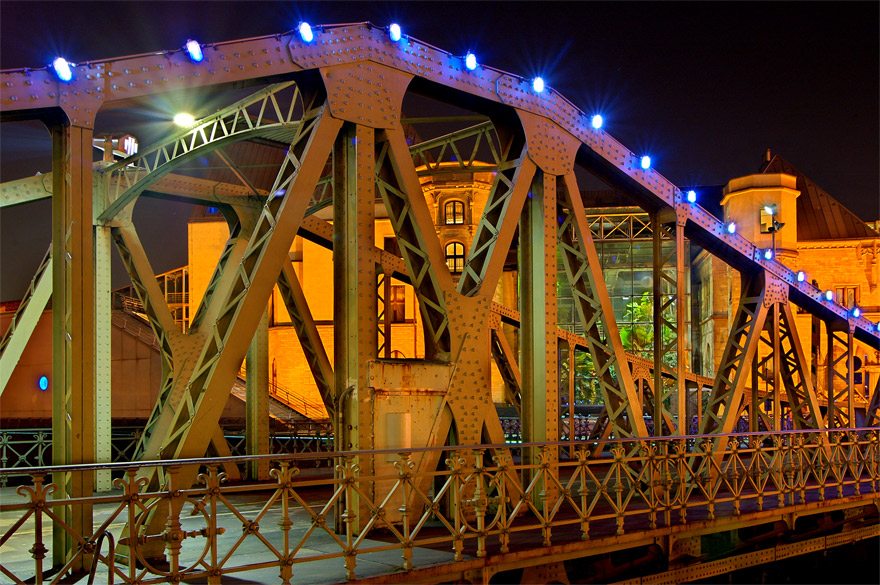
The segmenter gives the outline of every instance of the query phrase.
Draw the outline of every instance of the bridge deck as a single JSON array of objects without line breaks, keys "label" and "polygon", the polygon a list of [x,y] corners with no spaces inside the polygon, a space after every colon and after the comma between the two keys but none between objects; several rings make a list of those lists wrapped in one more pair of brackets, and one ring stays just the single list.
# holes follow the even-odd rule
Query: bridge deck
[{"label": "bridge deck", "polygon": [[[813,461],[809,467],[828,470],[822,483],[798,466],[757,466],[762,457],[748,451],[729,457],[716,476],[688,472],[689,481],[656,472],[655,466],[606,459],[557,463],[558,484],[537,467],[511,461],[511,468],[467,468],[470,473],[438,472],[431,477],[434,511],[421,497],[418,478],[354,477],[350,458],[340,466],[337,480],[327,475],[327,468],[286,475],[281,467],[277,483],[216,484],[218,461],[213,461],[205,477],[208,486],[179,492],[154,492],[155,499],[141,493],[141,501],[163,509],[176,498],[184,504],[178,518],[170,518],[164,536],[176,530],[185,535],[177,555],[182,582],[206,582],[212,570],[226,582],[277,582],[286,557],[292,560],[291,583],[335,583],[355,579],[382,582],[442,581],[460,577],[467,571],[497,571],[645,547],[665,538],[680,539],[785,521],[788,527],[777,536],[792,555],[835,545],[815,537],[834,533],[834,526],[817,531],[813,523],[798,524],[795,518],[842,510],[848,522],[847,542],[878,535],[876,507],[880,486],[877,458],[867,451],[857,475],[843,469],[856,462],[853,455]],[[46,500],[45,508],[29,489],[0,489],[0,582],[19,583],[33,578],[36,570],[31,551],[44,547],[48,553],[41,563],[45,581],[52,568],[51,524],[62,517],[61,501]],[[110,494],[73,502],[74,508],[91,502],[95,541],[102,530],[112,535],[117,548],[127,520],[144,505],[126,495],[124,480]],[[167,566],[133,571],[119,558],[111,559],[106,542],[101,544],[97,575],[107,575],[108,566],[115,566],[116,582],[160,583],[168,580]],[[684,569],[708,565],[717,558],[700,553],[675,559]],[[349,524],[357,514],[372,527],[362,541]],[[346,508],[342,531],[334,532],[337,502]],[[877,445],[873,434],[862,445]],[[409,510],[406,521],[398,515],[402,508]],[[405,490],[410,506],[401,505]],[[723,554],[738,554],[736,547]],[[636,474],[627,479],[626,468]]]}]

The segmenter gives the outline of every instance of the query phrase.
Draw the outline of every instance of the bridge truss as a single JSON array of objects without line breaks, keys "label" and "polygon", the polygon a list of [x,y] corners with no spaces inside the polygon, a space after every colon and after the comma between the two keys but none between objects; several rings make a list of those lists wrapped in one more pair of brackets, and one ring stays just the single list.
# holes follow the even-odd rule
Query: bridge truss
[{"label": "bridge truss", "polygon": [[[205,46],[205,61],[192,63],[183,50],[76,65],[72,82],[58,82],[47,69],[0,72],[2,121],[40,119],[53,135],[53,173],[3,185],[3,206],[52,197],[53,244],[14,323],[2,340],[3,369],[16,362],[39,308],[53,298],[53,449],[55,465],[81,465],[101,460],[109,449],[109,269],[112,246],[118,249],[159,345],[164,379],[136,455],[140,461],[190,460],[230,454],[218,421],[244,359],[258,363],[261,324],[272,289],[278,285],[334,427],[337,451],[353,453],[341,470],[373,479],[345,494],[349,536],[369,532],[385,474],[410,466],[415,474],[400,481],[416,494],[430,494],[431,473],[444,466],[446,445],[484,445],[499,462],[510,456],[492,399],[489,372],[494,359],[520,414],[524,442],[552,444],[560,439],[561,405],[574,403],[560,388],[559,347],[588,352],[605,406],[586,450],[595,457],[608,450],[644,463],[646,437],[688,435],[688,387],[712,385],[699,432],[718,437],[700,462],[683,464],[693,476],[729,473],[721,438],[733,433],[744,412],[758,425],[756,378],[756,360],[769,360],[774,404],[788,403],[798,431],[856,427],[853,374],[856,342],[880,349],[880,334],[873,323],[823,299],[823,294],[724,225],[653,169],[642,169],[636,156],[555,91],[536,93],[525,79],[484,66],[468,71],[462,59],[411,39],[394,44],[381,27],[355,24],[321,27],[312,44],[291,33]],[[585,170],[625,193],[650,215],[653,251],[654,358],[640,360],[625,351],[583,202],[578,173]],[[229,226],[229,236],[208,287],[187,332],[174,322],[131,216],[138,198],[148,196],[219,208]],[[742,291],[719,370],[711,381],[688,373],[685,334],[685,241],[706,249],[742,274]],[[120,162],[93,163],[91,151],[99,113],[182,91],[225,91],[245,87],[252,93]],[[420,182],[422,174],[478,168],[495,176],[460,275],[450,272]],[[334,338],[332,354],[324,347],[290,261],[290,248],[297,233],[333,248]],[[418,298],[424,358],[402,362],[387,359],[389,321],[380,319],[385,291],[376,285],[392,276],[409,284]],[[414,142],[402,113],[408,95],[428,96],[476,115],[441,136]],[[828,396],[823,409],[800,344],[790,303],[820,319],[829,334]],[[74,552],[94,540],[92,514],[87,505],[70,507],[52,549],[57,564],[81,565],[89,555]],[[199,479],[199,465],[137,467],[146,489],[189,488]],[[493,482],[529,501],[538,485],[560,495],[571,488],[543,472],[523,471]],[[557,327],[557,257],[574,296],[580,335]],[[493,303],[510,250],[517,250],[521,290],[519,308]],[[56,471],[59,497],[89,498],[95,488],[91,471]],[[256,177],[236,158],[243,143],[261,149],[273,166],[269,177]],[[557,469],[562,450],[523,449],[523,469]],[[221,162],[230,180],[218,182],[180,169],[199,157]],[[399,255],[380,249],[374,240],[377,211],[392,224]],[[151,507],[137,524],[149,535],[166,531],[167,517]],[[404,431],[393,426],[409,407],[414,390],[426,391],[416,406],[417,420]],[[366,454],[374,449],[418,449],[401,463]],[[268,416],[253,409],[253,453],[258,454]],[[266,408],[259,382],[249,384],[248,409]],[[468,451],[454,465],[480,469],[483,455]],[[504,336],[503,323],[519,329],[518,357]],[[879,399],[875,384],[865,416],[875,416]],[[782,431],[779,416],[765,422],[769,431]],[[586,457],[584,450],[570,445],[568,456]],[[172,516],[179,515],[183,502],[171,499]],[[876,444],[866,457],[876,468]],[[697,443],[679,442],[688,454]],[[390,407],[376,408],[380,395]]]}]

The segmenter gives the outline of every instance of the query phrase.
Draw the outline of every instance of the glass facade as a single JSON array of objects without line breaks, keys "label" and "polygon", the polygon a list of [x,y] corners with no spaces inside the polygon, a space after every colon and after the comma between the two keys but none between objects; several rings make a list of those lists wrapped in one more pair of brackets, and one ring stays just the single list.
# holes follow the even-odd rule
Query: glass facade
[{"label": "glass facade", "polygon": [[[588,214],[588,221],[623,344],[627,352],[650,360],[654,360],[654,334],[653,303],[654,278],[653,269],[653,233],[649,215],[642,210],[614,210]],[[664,275],[661,282],[661,300],[666,318],[676,327],[675,287],[676,286],[674,227],[661,233],[662,258]],[[561,259],[558,265],[558,322],[560,327],[579,335],[584,332]],[[597,404],[601,399],[593,389],[591,357],[579,349],[575,354],[576,370],[576,401]],[[662,332],[663,344],[668,347],[674,342],[676,332],[665,326]],[[669,366],[677,367],[674,346],[663,359]],[[690,313],[688,276],[685,285],[686,316]],[[685,247],[686,276],[689,272],[686,242]],[[686,322],[681,334],[690,339]]]}]

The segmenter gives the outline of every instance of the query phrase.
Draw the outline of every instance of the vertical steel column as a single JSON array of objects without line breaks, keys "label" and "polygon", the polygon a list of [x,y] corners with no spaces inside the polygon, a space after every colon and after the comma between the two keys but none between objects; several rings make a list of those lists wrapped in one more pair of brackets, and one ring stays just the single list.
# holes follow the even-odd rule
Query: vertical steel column
[{"label": "vertical steel column", "polygon": [[688,338],[686,316],[686,294],[690,279],[686,277],[685,257],[686,258],[684,229],[686,222],[686,214],[684,218],[677,214],[675,237],[676,271],[676,288],[675,292],[677,333],[676,342],[676,354],[677,414],[678,434],[683,435],[688,434],[688,405],[685,373],[688,367],[687,352],[687,342]]},{"label": "vertical steel column", "polygon": [[855,355],[854,334],[855,324],[851,319],[848,324],[847,335],[847,372],[846,376],[847,392],[847,410],[848,426],[852,428],[857,426],[854,399],[854,390],[855,386],[854,375],[854,359]]},{"label": "vertical steel column", "polygon": [[[375,161],[375,139],[373,130],[364,126],[346,124],[334,146],[334,193],[333,214],[334,248],[333,252],[334,278],[334,371],[338,419],[335,437],[337,451],[373,449],[373,428],[370,391],[368,387],[368,361],[377,358],[378,328],[376,264],[369,254],[374,247]],[[360,505],[355,501],[345,514],[338,513],[337,529],[343,529],[342,516],[358,531],[358,519],[367,517],[358,510]],[[358,463],[364,475],[373,475],[373,461],[361,459]]]},{"label": "vertical steel column", "polygon": [[[246,361],[246,450],[248,455],[262,455],[271,454],[269,428],[270,423],[269,412],[269,359],[268,326],[268,306],[262,316],[248,350]],[[269,479],[269,461],[264,459],[257,461],[249,461],[247,472],[250,480]]]},{"label": "vertical steel column", "polygon": [[773,407],[772,420],[772,427],[767,430],[777,431],[782,430],[781,396],[782,384],[781,374],[782,362],[781,358],[780,321],[780,303],[773,303],[772,310],[772,331],[771,329],[772,343],[773,392],[772,403]]},{"label": "vertical steel column", "polygon": [[[663,248],[663,236],[664,227],[658,213],[651,213],[652,249],[652,277],[653,351],[654,363],[652,396],[653,400],[651,414],[654,424],[653,436],[663,436],[663,401],[664,397],[663,360],[665,349],[663,342],[664,316],[663,318],[664,301],[662,293],[663,275],[662,269],[666,259]],[[641,398],[645,396],[640,392]]]},{"label": "vertical steel column", "polygon": [[522,324],[521,334],[522,414],[523,441],[528,442],[558,441],[558,406],[557,347],[558,339],[556,333],[557,321],[556,287],[557,281],[556,232],[556,177],[538,172],[532,183],[531,196],[527,199],[521,223],[522,284],[521,288]]},{"label": "vertical steel column", "polygon": [[[111,373],[112,353],[112,335],[111,256],[113,244],[111,228],[97,225],[93,228],[95,232],[94,269],[95,279],[94,301],[95,313],[95,337],[94,360],[95,390],[94,410],[95,432],[94,462],[110,463],[112,458],[111,436],[112,432],[112,377]],[[103,492],[111,490],[111,476],[109,470],[96,471],[95,484],[96,489]]]},{"label": "vertical steel column", "polygon": [[[53,375],[52,385],[53,417],[53,466],[94,462],[94,349],[95,345],[94,266],[91,151],[93,130],[87,128],[57,124],[50,128],[53,147],[52,249],[53,255]],[[52,481],[59,486],[54,495],[57,499],[89,497],[93,495],[94,475],[90,471],[55,474]],[[63,515],[71,530],[82,536],[90,536],[92,531],[91,506],[86,504],[65,511]],[[53,526],[53,561],[56,565],[64,563],[75,547],[76,540],[56,522]],[[84,556],[78,559],[71,568],[78,572],[91,560]]]},{"label": "vertical steel column", "polygon": [[834,371],[834,334],[830,322],[825,321],[826,341],[826,404],[827,428],[832,429],[837,427],[835,412],[836,408],[835,400],[834,383],[835,376]]}]

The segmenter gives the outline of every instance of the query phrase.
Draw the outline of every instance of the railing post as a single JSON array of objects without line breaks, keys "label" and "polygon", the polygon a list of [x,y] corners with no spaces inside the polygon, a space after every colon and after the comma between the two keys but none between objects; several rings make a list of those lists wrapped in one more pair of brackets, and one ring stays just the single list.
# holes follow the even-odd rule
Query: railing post
[{"label": "railing post", "polygon": [[179,480],[180,466],[172,466],[167,469],[168,484],[167,482],[168,514],[165,526],[165,546],[169,559],[169,578],[174,582],[180,582],[180,571],[179,557],[183,539],[182,526],[179,513],[182,507],[182,502],[178,503],[181,498],[181,492],[179,488]]},{"label": "railing post", "polygon": [[402,452],[398,454],[401,461],[397,463],[398,471],[398,480],[400,488],[402,492],[402,504],[399,510],[402,522],[402,532],[404,540],[402,543],[402,556],[404,563],[404,569],[408,571],[412,569],[413,544],[412,544],[409,513],[409,492],[412,487],[411,479],[414,466],[409,452]]}]

